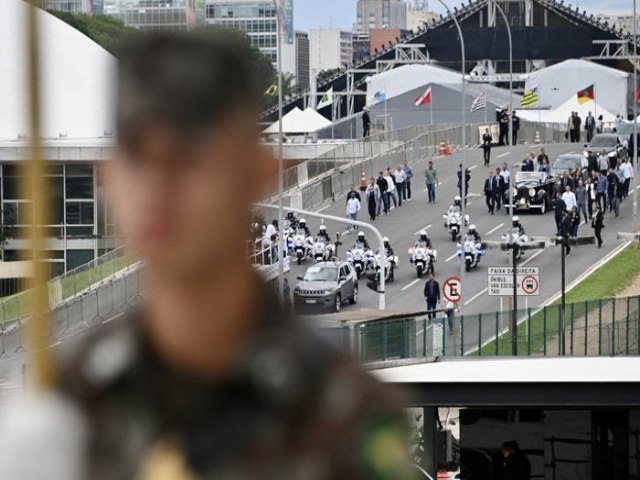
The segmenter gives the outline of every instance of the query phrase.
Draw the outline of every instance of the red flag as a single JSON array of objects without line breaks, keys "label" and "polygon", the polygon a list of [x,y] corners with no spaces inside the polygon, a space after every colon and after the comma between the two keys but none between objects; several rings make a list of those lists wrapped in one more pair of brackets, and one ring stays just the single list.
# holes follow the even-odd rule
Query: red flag
[{"label": "red flag", "polygon": [[640,87],[639,89],[635,91],[634,96],[635,101],[638,103],[640,103]]},{"label": "red flag", "polygon": [[431,95],[431,87],[429,87],[422,96],[417,97],[414,102],[415,106],[421,106],[425,105],[430,104],[432,100]]}]

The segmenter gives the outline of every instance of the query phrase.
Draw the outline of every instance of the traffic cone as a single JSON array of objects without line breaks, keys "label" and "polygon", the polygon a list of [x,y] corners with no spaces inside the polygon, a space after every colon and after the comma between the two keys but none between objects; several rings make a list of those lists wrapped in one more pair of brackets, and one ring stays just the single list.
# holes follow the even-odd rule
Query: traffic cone
[{"label": "traffic cone", "polygon": [[448,153],[445,152],[447,151],[445,142],[443,140],[440,144],[439,149],[439,154],[440,156],[444,156]]},{"label": "traffic cone", "polygon": [[539,144],[541,141],[539,131],[536,131],[535,136],[534,143]]}]

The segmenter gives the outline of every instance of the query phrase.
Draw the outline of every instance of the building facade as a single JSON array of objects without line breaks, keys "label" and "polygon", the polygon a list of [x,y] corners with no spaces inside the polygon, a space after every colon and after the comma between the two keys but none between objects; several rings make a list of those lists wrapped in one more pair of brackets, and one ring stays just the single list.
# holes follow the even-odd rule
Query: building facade
[{"label": "building facade", "polygon": [[312,29],[310,32],[310,69],[319,72],[333,69],[344,68],[352,64],[353,58],[352,32],[336,29]]},{"label": "building facade", "polygon": [[295,72],[297,86],[304,90],[310,87],[310,47],[309,36],[307,32],[296,31],[295,34],[296,74]]},{"label": "building facade", "polygon": [[279,0],[278,10],[272,0],[206,0],[204,17],[206,25],[218,25],[228,28],[245,32],[249,37],[253,46],[261,51],[272,63],[276,68],[277,58],[278,25],[280,30],[282,42],[282,61],[283,71],[291,74],[296,75],[296,57],[295,38],[293,30],[293,0]]},{"label": "building facade", "polygon": [[[50,224],[44,227],[47,233],[46,247],[46,259],[53,277],[90,261],[123,244],[122,238],[117,233],[114,213],[108,202],[110,193],[104,166],[109,159],[113,148],[113,139],[97,139],[90,142],[71,140],[46,140],[43,146],[43,157],[46,162],[47,179],[50,186]],[[31,201],[25,197],[20,185],[22,172],[20,163],[29,158],[29,144],[22,142],[0,142],[0,211],[2,227],[7,238],[1,250],[2,261],[13,261],[23,257],[30,247],[30,229],[27,225],[31,209]]]},{"label": "building facade", "polygon": [[370,34],[365,32],[354,32],[352,38],[353,62],[354,64],[358,64],[370,55]]},{"label": "building facade", "polygon": [[399,0],[358,0],[357,5],[357,14],[356,23],[354,31],[359,32],[368,32],[372,29],[381,29],[385,28],[407,30],[407,5],[405,1]]},{"label": "building facade", "polygon": [[89,14],[94,13],[93,6],[94,1],[90,0],[40,0],[39,3],[40,7],[45,10],[53,10],[71,13],[82,13]]},{"label": "building facade", "polygon": [[429,10],[429,5],[428,0],[413,0],[408,3],[407,16],[407,30],[417,31],[425,26],[425,24],[430,24],[439,17],[436,13]]},{"label": "building facade", "polygon": [[143,31],[185,31],[195,27],[197,19],[195,6],[196,0],[103,0],[103,13],[121,20],[126,25]]}]

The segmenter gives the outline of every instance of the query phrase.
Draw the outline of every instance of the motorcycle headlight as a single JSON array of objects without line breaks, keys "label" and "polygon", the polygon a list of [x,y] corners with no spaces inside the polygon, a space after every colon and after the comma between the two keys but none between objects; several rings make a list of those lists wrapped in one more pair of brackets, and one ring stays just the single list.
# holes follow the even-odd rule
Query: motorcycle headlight
[{"label": "motorcycle headlight", "polygon": [[512,190],[512,194],[514,197],[517,196],[518,191],[517,188],[513,188]]},{"label": "motorcycle headlight", "polygon": [[530,197],[534,197],[535,195],[535,190],[534,188],[530,188],[528,192],[528,193]]}]

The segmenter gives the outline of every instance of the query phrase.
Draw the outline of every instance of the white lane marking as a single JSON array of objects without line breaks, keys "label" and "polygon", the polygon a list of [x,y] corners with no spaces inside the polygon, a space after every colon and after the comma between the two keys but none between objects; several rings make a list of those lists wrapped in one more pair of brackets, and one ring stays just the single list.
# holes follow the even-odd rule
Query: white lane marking
[{"label": "white lane marking", "polygon": [[640,185],[636,187],[636,190],[640,189]]},{"label": "white lane marking", "polygon": [[519,265],[523,266],[525,265],[534,259],[539,255],[543,253],[546,250],[539,250],[539,251]]},{"label": "white lane marking", "polygon": [[452,256],[445,260],[445,262],[448,262],[454,258],[457,257],[457,253],[455,254],[452,255]]},{"label": "white lane marking", "polygon": [[487,231],[487,235],[489,235],[493,233],[499,229],[504,226],[504,223],[501,223],[501,224],[497,226],[488,232]]},{"label": "white lane marking", "polygon": [[432,224],[430,224],[425,227],[415,232],[414,231],[414,235],[418,235],[420,231],[425,230],[427,230],[432,227]]},{"label": "white lane marking", "polygon": [[473,169],[477,168],[477,165],[472,165],[474,166],[469,167],[469,170],[473,170]]},{"label": "white lane marking", "polygon": [[496,158],[501,158],[503,157],[511,154],[511,152],[508,152],[504,153],[499,155],[498,154]]},{"label": "white lane marking", "polygon": [[465,301],[464,306],[466,306],[468,305],[481,296],[488,291],[488,288],[484,288],[484,289],[470,299],[466,302]]},{"label": "white lane marking", "polygon": [[[424,331],[425,333],[425,329],[421,329],[416,332],[416,337],[420,336]],[[426,330],[432,329],[434,325],[430,324],[426,327]]]},{"label": "white lane marking", "polygon": [[331,207],[332,205],[330,204],[328,205],[327,205],[321,208],[314,213],[319,213]]},{"label": "white lane marking", "polygon": [[403,291],[404,291],[408,289],[420,281],[420,279],[415,279],[415,280],[407,285],[400,290]]}]

